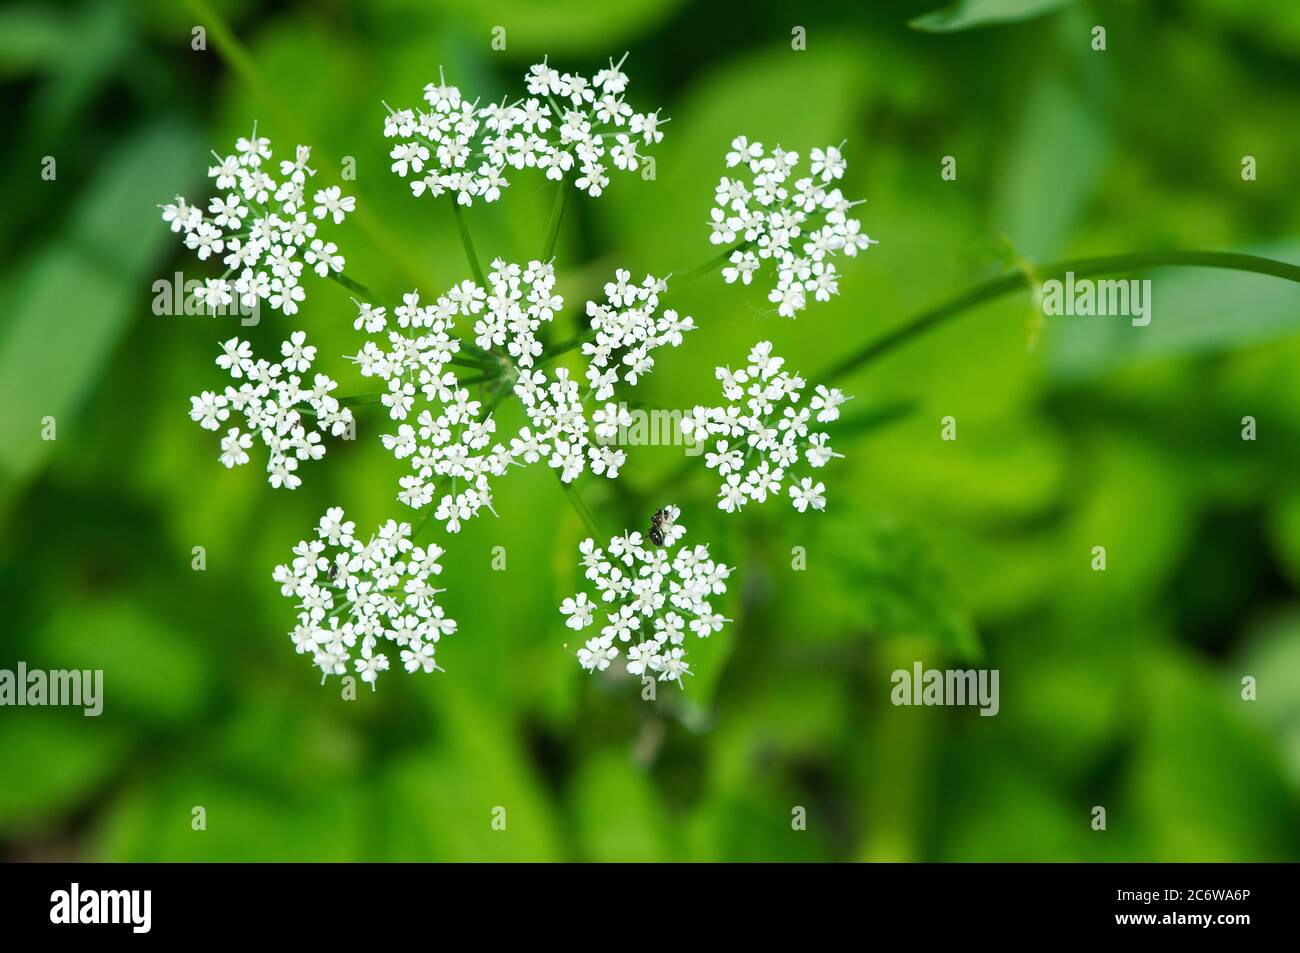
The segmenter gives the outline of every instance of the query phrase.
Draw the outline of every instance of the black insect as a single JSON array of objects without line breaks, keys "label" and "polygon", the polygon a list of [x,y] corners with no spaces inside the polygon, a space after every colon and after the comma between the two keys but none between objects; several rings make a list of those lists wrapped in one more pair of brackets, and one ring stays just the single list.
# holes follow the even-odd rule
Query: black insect
[{"label": "black insect", "polygon": [[664,542],[664,524],[669,521],[670,517],[666,510],[660,509],[651,518],[651,526],[648,535],[650,540],[657,546],[663,546]]},{"label": "black insect", "polygon": [[328,574],[328,582],[334,582],[338,578],[339,570],[339,563],[331,563]]}]

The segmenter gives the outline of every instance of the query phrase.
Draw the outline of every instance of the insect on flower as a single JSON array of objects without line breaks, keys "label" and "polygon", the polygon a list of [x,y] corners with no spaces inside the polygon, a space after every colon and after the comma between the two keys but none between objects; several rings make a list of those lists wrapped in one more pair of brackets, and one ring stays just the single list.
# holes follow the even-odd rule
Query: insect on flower
[{"label": "insect on flower", "polygon": [[665,522],[671,522],[670,515],[666,509],[659,509],[651,518],[651,526],[648,535],[649,539],[657,546],[663,547],[665,539],[664,528]]}]

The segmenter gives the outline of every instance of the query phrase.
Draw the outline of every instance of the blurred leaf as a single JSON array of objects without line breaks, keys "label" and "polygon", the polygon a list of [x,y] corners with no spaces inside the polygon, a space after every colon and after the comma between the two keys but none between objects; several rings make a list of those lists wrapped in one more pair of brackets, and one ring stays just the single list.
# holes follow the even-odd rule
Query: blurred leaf
[{"label": "blurred leaf", "polygon": [[[42,417],[55,417],[60,439],[75,438],[75,414],[103,372],[127,323],[148,306],[141,284],[146,270],[172,236],[157,220],[157,206],[183,188],[199,167],[195,134],[191,127],[163,121],[136,133],[104,159],[100,176],[79,203],[77,213],[64,236],[42,251],[18,278],[6,309],[10,317],[0,339],[0,406],[7,408],[0,420],[0,491],[26,478],[58,444],[41,439]],[[35,188],[56,188],[56,183],[41,182]]]},{"label": "blurred leaf", "polygon": [[1288,787],[1277,753],[1269,748],[1259,730],[1247,724],[1239,686],[1223,687],[1221,682],[1212,682],[1167,650],[1141,661],[1147,703],[1146,724],[1140,744],[1133,757],[1132,816],[1113,810],[1108,819],[1110,827],[1128,826],[1141,832],[1150,845],[1147,859],[1161,861],[1229,862],[1293,860],[1300,852],[1300,801]]},{"label": "blurred leaf", "polygon": [[657,792],[644,772],[635,765],[627,754],[605,752],[585,764],[572,783],[571,808],[574,824],[585,859],[600,862],[658,862],[666,859],[665,838],[666,823]]},{"label": "blurred leaf", "polygon": [[991,220],[1009,238],[1019,254],[1033,261],[1053,260],[1064,247],[1088,201],[1101,185],[1100,175],[1109,152],[1108,136],[1095,104],[1088,101],[1078,83],[1067,77],[1057,57],[1047,58],[1032,85],[1015,136],[1011,139],[1002,168]]},{"label": "blurred leaf", "polygon": [[1225,25],[1271,47],[1285,51],[1293,56],[1300,50],[1300,7],[1291,0],[1254,0],[1249,4],[1242,4],[1236,0],[1190,0],[1189,6],[1205,19],[1207,33],[1212,33],[1219,24]]},{"label": "blurred leaf", "polygon": [[953,752],[954,768],[945,785],[967,793],[962,798],[946,798],[950,809],[936,858],[945,862],[1059,862],[1086,860],[1094,846],[1088,842],[1090,804],[1069,801],[1041,772],[1014,759],[1006,749],[986,744],[977,746],[962,745]]},{"label": "blurred leaf", "polygon": [[1284,571],[1288,574],[1293,586],[1300,587],[1300,494],[1293,493],[1280,500],[1272,509],[1270,523],[1270,534],[1274,549],[1280,560]]},{"label": "blurred leaf", "polygon": [[[131,788],[112,804],[94,840],[93,859],[111,858],[122,862],[331,862],[366,860],[372,856],[366,842],[368,801],[355,786],[334,783],[291,798],[227,778],[176,767],[153,785]],[[206,829],[196,831],[192,825],[196,806],[204,809]]]},{"label": "blurred leaf", "polygon": [[[1300,285],[1269,276],[1214,269],[1165,268],[1151,273],[1150,324],[1135,327],[1127,317],[1049,317],[1046,336],[1048,370],[1057,380],[1070,381],[1095,377],[1115,368],[1165,358],[1214,352],[1300,333]],[[1289,243],[1243,249],[1247,252],[1294,263],[1300,260],[1300,244]]]},{"label": "blurred leaf", "polygon": [[[1179,476],[1177,463],[1138,439],[1108,437],[1089,446],[1087,478],[1078,474],[1077,498],[1065,532],[1056,549],[1064,582],[1060,603],[1077,608],[1079,603],[1101,600],[1112,606],[1128,600],[1150,600],[1166,581],[1173,570],[1191,532],[1191,489]],[[1106,549],[1106,570],[1094,572],[1092,550],[1099,545]]]},{"label": "blurred leaf", "polygon": [[[552,65],[561,70],[591,75],[604,66],[611,55],[616,63],[633,36],[651,29],[674,13],[684,0],[621,0],[617,3],[592,4],[582,0],[552,0],[542,5],[522,0],[499,0],[490,6],[471,0],[457,0],[449,5],[472,19],[481,29],[485,46],[490,41],[492,29],[506,29],[506,51],[516,55],[521,52],[531,55],[550,54]],[[593,54],[599,59],[591,63],[566,62],[566,54]]]},{"label": "blurred leaf", "polygon": [[[436,749],[422,748],[405,752],[385,766],[380,791],[395,813],[383,847],[385,856],[397,860],[480,861],[484,860],[535,861],[553,860],[559,856],[554,812],[518,741],[511,738],[512,724],[507,713],[489,709],[476,696],[472,684],[445,678],[432,690],[428,700],[437,716],[441,744]],[[504,808],[505,830],[492,827],[496,808]]]},{"label": "blurred leaf", "polygon": [[909,21],[909,25],[915,29],[931,32],[949,32],[993,25],[1005,22],[1026,20],[1047,14],[1062,8],[1075,0],[957,0],[947,6]]},{"label": "blurred leaf", "polygon": [[1252,676],[1256,682],[1256,701],[1245,703],[1245,714],[1274,737],[1293,788],[1300,792],[1300,609],[1293,607],[1286,612],[1269,620],[1252,633],[1235,664],[1227,667],[1228,698],[1240,697],[1243,688],[1241,681],[1244,676]]},{"label": "blurred leaf", "polygon": [[66,24],[63,17],[52,8],[23,4],[11,6],[0,11],[0,74],[8,78],[13,75],[48,66],[62,53],[66,42]]},{"label": "blurred leaf", "polygon": [[87,717],[78,709],[30,709],[6,708],[0,722],[0,777],[6,780],[0,787],[0,831],[13,835],[21,830],[30,834],[42,823],[70,812],[118,770],[126,747],[123,733],[101,717]]},{"label": "blurred leaf", "polygon": [[119,704],[136,716],[174,726],[199,712],[211,696],[210,658],[202,646],[186,642],[176,631],[141,607],[125,601],[78,601],[65,604],[51,620],[42,637],[39,649],[58,666],[79,669],[100,669],[104,671],[105,715],[120,724],[126,720],[118,708]]},{"label": "blurred leaf", "polygon": [[858,509],[851,518],[843,516],[833,522],[822,521],[809,528],[806,545],[808,570],[793,573],[800,583],[797,592],[790,592],[779,612],[793,620],[813,612],[816,604],[819,617],[837,619],[836,630],[854,635],[879,638],[922,637],[943,652],[967,659],[981,655],[979,640],[969,618],[956,603],[947,580],[919,537],[890,516]]}]

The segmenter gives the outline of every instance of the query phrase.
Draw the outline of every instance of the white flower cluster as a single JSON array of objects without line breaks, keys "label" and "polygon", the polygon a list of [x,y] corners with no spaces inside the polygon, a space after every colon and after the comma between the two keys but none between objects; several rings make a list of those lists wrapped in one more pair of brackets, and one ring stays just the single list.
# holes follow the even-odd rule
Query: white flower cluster
[{"label": "white flower cluster", "polygon": [[493,203],[507,186],[506,169],[540,168],[549,179],[559,181],[576,168],[575,186],[595,198],[609,185],[609,164],[622,171],[635,171],[643,160],[637,148],[656,144],[663,139],[658,113],[635,113],[623,98],[629,79],[611,59],[609,67],[590,78],[556,71],[545,62],[531,66],[525,77],[527,98],[480,107],[464,100],[458,87],[446,85],[440,71],[439,83],[425,85],[424,98],[431,108],[391,110],[384,123],[384,136],[399,140],[390,152],[392,171],[404,178],[410,176],[413,195],[455,193],[458,204],[470,206],[476,198]]},{"label": "white flower cluster", "polygon": [[[563,483],[570,483],[583,473],[589,463],[593,473],[615,479],[626,460],[624,450],[593,444],[590,437],[591,425],[584,408],[579,382],[571,377],[567,368],[558,368],[551,377],[541,370],[522,372],[514,386],[514,392],[521,401],[529,422],[511,442],[511,451],[517,459],[528,465],[542,459],[559,474]],[[618,408],[611,405],[595,412],[602,423],[611,412],[618,414]]]},{"label": "white flower cluster", "polygon": [[185,246],[195,251],[200,262],[216,254],[228,268],[223,277],[207,279],[196,294],[206,307],[215,310],[232,303],[236,295],[247,309],[264,300],[287,315],[294,315],[306,295],[299,282],[306,265],[322,277],[342,271],[345,263],[335,243],[317,237],[317,224],[308,217],[308,210],[317,221],[330,216],[337,225],[355,208],[355,198],[342,196],[339,186],[314,191],[310,204],[307,199],[307,179],[316,173],[308,166],[310,147],[298,145],[294,159],[280,161],[280,181],[270,174],[272,155],[269,139],[257,137],[255,124],[251,137],[237,139],[236,153],[223,157],[214,154],[218,164],[207,170],[221,194],[211,198],[206,217],[202,209],[177,195],[175,204],[164,205],[162,216],[174,232],[183,233]]},{"label": "white flower cluster", "polygon": [[681,546],[671,558],[665,548],[673,546],[685,534],[676,506],[668,506],[655,515],[649,541],[638,532],[613,537],[603,550],[590,537],[579,545],[586,577],[594,586],[600,602],[592,601],[584,591],[563,600],[560,609],[569,627],[580,632],[591,625],[598,608],[608,621],[577,653],[581,667],[592,672],[606,670],[626,646],[626,671],[634,676],[681,682],[682,674],[691,674],[683,645],[687,630],[704,639],[730,621],[714,611],[708,598],[725,593],[730,568],[709,558],[708,546]]},{"label": "white flower cluster", "polygon": [[662,316],[656,316],[660,296],[667,288],[667,281],[647,275],[640,285],[629,283],[630,271],[618,269],[615,281],[604,284],[606,303],[587,302],[587,312],[595,338],[583,345],[582,351],[589,359],[587,378],[597,400],[608,400],[620,378],[630,386],[635,386],[640,378],[653,370],[654,360],[650,353],[659,346],[681,346],[683,334],[695,329],[692,316],[680,317],[674,309],[665,310]]},{"label": "white flower cluster", "polygon": [[305,332],[297,331],[281,345],[282,361],[273,365],[264,359],[253,359],[250,343],[235,337],[224,343],[216,364],[242,383],[237,388],[227,385],[222,395],[209,390],[191,398],[190,417],[206,430],[218,431],[233,412],[244,417],[247,431],[231,426],[221,441],[220,461],[228,468],[248,463],[254,433],[258,433],[270,452],[267,467],[271,487],[295,489],[302,483],[296,472],[300,460],[319,460],[326,452],[319,433],[309,430],[301,418],[304,412],[314,417],[316,429],[339,437],[353,428],[352,412],[330,394],[338,384],[325,374],[315,374],[309,388],[300,377],[310,371],[317,349],[307,344]]},{"label": "white flower cluster", "polygon": [[[768,296],[782,316],[791,318],[806,307],[809,293],[820,302],[838,293],[839,274],[832,259],[839,251],[852,257],[875,242],[860,231],[860,222],[847,216],[850,209],[861,202],[850,202],[832,183],[843,176],[847,164],[838,147],[811,150],[810,173],[794,180],[792,188],[787,185],[799,162],[799,154],[776,148],[766,155],[762,144],[737,136],[726,156],[727,167],[745,166],[749,172],[749,182],[738,177],[722,176],[716,190],[716,206],[711,213],[711,243],[729,245],[742,240],[746,245],[732,252],[723,273],[725,282],[749,284],[765,259],[776,261],[777,283]],[[808,231],[809,219],[824,212],[823,224]]]},{"label": "white flower cluster", "polygon": [[803,513],[809,508],[825,510],[825,484],[805,476],[797,484],[791,471],[802,458],[813,468],[822,468],[832,457],[844,457],[831,449],[826,432],[813,432],[809,422],[828,423],[839,418],[839,408],[848,398],[840,390],[819,385],[807,406],[801,403],[806,380],[782,370],[783,359],[772,355],[772,343],[764,340],[751,349],[747,367],[733,372],[729,367],[717,367],[715,374],[730,405],[719,407],[697,406],[682,422],[682,430],[700,440],[717,439],[704,461],[722,477],[718,507],[731,514],[752,501],[764,503],[769,495],[780,496],[785,479],[790,478],[788,494],[795,509]]},{"label": "white flower cluster", "polygon": [[443,590],[434,587],[430,579],[442,571],[438,561],[444,551],[434,544],[425,549],[412,543],[410,525],[389,520],[365,543],[354,536],[355,522],[345,521],[343,508],[333,507],[320,519],[316,539],[300,541],[293,549],[293,562],[277,566],[272,575],[284,596],[296,600],[299,622],[290,635],[299,655],[310,653],[325,677],[346,674],[350,663],[362,680],[374,686],[378,673],[389,669],[389,658],[376,650],[383,638],[400,648],[400,659],[407,672],[442,670],[435,663],[435,646],[443,635],[455,633],[457,625],[435,601]]},{"label": "white flower cluster", "polygon": [[[372,334],[386,332],[388,350],[369,340],[355,357],[363,376],[381,378],[388,386],[381,399],[393,421],[402,421],[395,433],[381,436],[384,446],[400,460],[409,459],[412,473],[401,478],[398,499],[417,510],[433,502],[441,479],[449,489],[440,496],[434,515],[453,533],[484,507],[491,508],[489,477],[502,475],[513,460],[503,444],[493,442],[496,422],[460,383],[449,363],[461,347],[453,332],[457,315],[476,319],[475,334],[484,346],[503,345],[521,361],[529,364],[540,349],[534,334],[542,321],[549,321],[560,300],[552,294],[554,279],[552,266],[533,261],[525,268],[494,260],[487,291],[467,279],[430,305],[420,306],[418,291],[409,293],[394,311],[397,327],[390,328],[386,308],[362,304],[354,326]],[[415,412],[417,390],[425,405]]]},{"label": "white flower cluster", "polygon": [[[647,275],[640,285],[630,282],[630,272],[619,268],[614,281],[605,283],[606,303],[586,302],[593,339],[582,344],[582,353],[588,358],[586,395],[563,367],[550,376],[539,370],[522,373],[513,388],[524,407],[530,423],[512,443],[512,453],[530,463],[545,458],[566,484],[576,479],[588,465],[594,474],[614,480],[627,459],[624,451],[607,445],[632,418],[625,408],[609,400],[620,381],[632,388],[655,367],[652,352],[662,346],[680,346],[683,334],[695,329],[693,318],[669,309],[658,315],[659,297],[666,289],[667,281]],[[587,399],[607,402],[588,417],[584,410]]]}]

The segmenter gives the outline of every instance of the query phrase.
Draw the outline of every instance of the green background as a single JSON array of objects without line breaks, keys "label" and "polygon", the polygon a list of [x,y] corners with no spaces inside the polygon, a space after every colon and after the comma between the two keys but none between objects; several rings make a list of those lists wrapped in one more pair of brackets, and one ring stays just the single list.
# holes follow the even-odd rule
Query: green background
[{"label": "green background", "polygon": [[[178,193],[206,199],[205,159],[257,124],[281,156],[302,140],[330,184],[344,155],[356,157],[358,214],[333,232],[352,276],[391,297],[417,286],[427,299],[468,275],[447,203],[413,199],[387,166],[381,103],[412,105],[440,67],[472,97],[500,98],[535,60],[589,75],[627,50],[631,104],[669,116],[653,182],[617,173],[605,197],[571,201],[556,254],[562,294],[576,309],[618,268],[679,273],[712,257],[706,219],[728,141],[739,133],[802,151],[846,140],[847,191],[877,247],[845,264],[840,296],[789,321],[771,313],[760,288],[726,287],[715,274],[675,298],[700,326],[636,394],[652,407],[686,407],[716,398],[713,365],[738,362],[763,337],[808,377],[930,304],[1024,261],[1164,248],[1241,250],[1299,262],[1300,7],[1290,0],[1170,0],[1152,3],[967,1],[951,15],[908,26],[935,3],[790,4],[374,1],[220,5],[221,16],[174,3],[11,4],[0,15],[5,128],[0,227],[0,666],[103,668],[105,712],[0,708],[0,852],[9,859],[1294,860],[1300,857],[1300,288],[1271,277],[1167,268],[1154,271],[1153,324],[1049,318],[1035,349],[1030,295],[1012,295],[855,372],[824,513],[800,516],[783,503],[723,516],[702,461],[680,481],[681,448],[639,447],[618,484],[586,479],[579,486],[605,529],[641,528],[658,505],[677,501],[692,535],[738,569],[722,607],[735,624],[692,650],[696,676],[645,704],[631,679],[586,676],[556,607],[573,590],[580,523],[545,467],[500,480],[496,510],[448,542],[446,606],[461,630],[438,647],[443,673],[413,678],[396,669],[349,702],[291,649],[292,609],[269,576],[329,504],[366,526],[407,513],[393,497],[402,467],[377,444],[386,420],[362,407],[356,444],[334,444],[294,493],[268,487],[260,445],[249,468],[221,468],[215,436],[188,420],[188,396],[221,383],[216,342],[237,333],[230,319],[152,315],[154,278],[217,274],[184,253],[155,208]],[[267,314],[250,336],[261,353],[302,327],[345,394],[368,389],[341,356],[357,348],[345,289],[313,277],[296,318]],[[1001,712],[891,706],[889,672],[914,663],[1000,669]],[[553,188],[536,174],[515,174],[502,202],[467,215],[483,257],[539,254]],[[904,405],[886,427],[846,423]],[[1258,701],[1241,700],[1242,676],[1258,679]],[[957,441],[938,439],[945,415],[958,419]],[[1257,157],[1258,181],[1242,181],[1242,156]],[[1107,547],[1108,571],[1090,571],[1095,545]],[[1107,807],[1107,831],[1091,830],[1092,806]],[[957,158],[957,181],[939,178],[944,155]],[[39,439],[43,417],[57,418],[57,441]],[[1107,27],[1107,51],[1090,49],[1095,24]],[[207,50],[190,49],[194,25],[207,27]],[[1245,415],[1258,420],[1258,440],[1240,439]],[[793,26],[807,28],[807,50],[791,50]],[[40,179],[42,157],[56,157],[57,179]],[[207,830],[191,830],[193,806],[206,808]],[[807,831],[791,830],[795,805],[807,809]],[[207,549],[207,571],[190,569],[196,545]],[[506,571],[491,570],[492,547],[507,551]],[[499,24],[509,48],[489,47]]]}]

